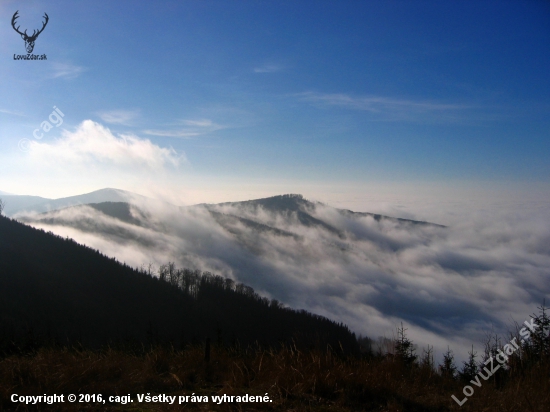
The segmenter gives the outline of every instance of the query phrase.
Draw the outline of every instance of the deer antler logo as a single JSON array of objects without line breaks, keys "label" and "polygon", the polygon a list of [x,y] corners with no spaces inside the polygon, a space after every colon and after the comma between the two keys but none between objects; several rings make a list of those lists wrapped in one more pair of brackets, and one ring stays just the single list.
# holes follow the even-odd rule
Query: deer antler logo
[{"label": "deer antler logo", "polygon": [[43,22],[43,27],[39,30],[34,30],[32,35],[30,36],[27,35],[27,29],[23,33],[19,29],[20,26],[16,27],[15,28],[16,20],[18,17],[18,11],[16,11],[13,16],[11,22],[12,26],[17,33],[21,35],[21,36],[25,42],[26,49],[29,54],[33,52],[35,42],[39,34],[43,31],[47,24],[49,20],[49,16],[45,13],[44,17],[46,22]]}]

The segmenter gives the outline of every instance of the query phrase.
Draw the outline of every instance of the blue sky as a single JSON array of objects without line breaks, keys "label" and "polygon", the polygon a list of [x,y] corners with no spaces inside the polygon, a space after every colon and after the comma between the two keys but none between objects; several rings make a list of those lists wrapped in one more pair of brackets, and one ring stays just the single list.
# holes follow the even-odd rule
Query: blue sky
[{"label": "blue sky", "polygon": [[[299,191],[312,197],[350,204],[355,193],[389,187],[430,188],[506,188],[511,196],[528,187],[537,192],[550,188],[550,3],[543,1],[142,1],[4,1],[0,6],[0,191],[60,197],[112,186],[152,196],[168,196],[180,203],[233,200]],[[11,18],[18,9],[20,26],[31,31],[40,27],[44,11],[49,14],[49,24],[36,40],[34,54],[47,54],[47,61],[14,61],[13,54],[25,54],[24,42],[11,26]],[[37,139],[32,134],[52,112],[54,105],[64,113],[63,123]]]}]

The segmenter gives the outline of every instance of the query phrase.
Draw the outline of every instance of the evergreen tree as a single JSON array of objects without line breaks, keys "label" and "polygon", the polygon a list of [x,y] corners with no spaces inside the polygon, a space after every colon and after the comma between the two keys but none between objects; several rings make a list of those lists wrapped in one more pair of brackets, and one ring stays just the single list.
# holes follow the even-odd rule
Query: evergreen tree
[{"label": "evergreen tree", "polygon": [[465,382],[469,382],[474,379],[478,372],[478,365],[476,361],[477,353],[478,352],[474,352],[473,345],[472,346],[472,351],[468,352],[469,356],[468,361],[463,363],[462,369],[459,373],[460,378]]},{"label": "evergreen tree", "polygon": [[530,337],[532,348],[532,354],[536,362],[546,362],[550,357],[550,319],[547,312],[547,308],[545,306],[545,300],[542,305],[538,307],[540,315],[532,315],[533,322],[536,326]]},{"label": "evergreen tree", "polygon": [[439,365],[440,372],[443,377],[447,377],[453,379],[455,379],[457,372],[457,368],[454,361],[454,355],[448,346],[448,350],[444,353],[443,358],[443,363]]},{"label": "evergreen tree", "polygon": [[395,343],[395,352],[397,357],[406,365],[411,365],[416,361],[417,357],[415,353],[415,348],[413,343],[406,335],[406,330],[401,322],[401,327],[397,329],[397,339]]}]

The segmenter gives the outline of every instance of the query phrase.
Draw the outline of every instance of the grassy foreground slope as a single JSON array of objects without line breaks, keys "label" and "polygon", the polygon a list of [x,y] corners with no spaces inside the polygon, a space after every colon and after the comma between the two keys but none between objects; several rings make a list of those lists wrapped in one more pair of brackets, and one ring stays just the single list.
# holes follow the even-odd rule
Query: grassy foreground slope
[{"label": "grassy foreground slope", "polygon": [[[42,349],[29,356],[14,355],[0,360],[0,410],[34,410],[38,408],[13,404],[8,398],[14,393],[21,395],[56,394],[102,394],[104,398],[114,395],[124,396],[130,394],[134,402],[130,404],[59,404],[54,407],[42,406],[42,410],[136,410],[165,411],[177,410],[272,411],[486,411],[490,412],[547,411],[550,400],[550,369],[547,364],[519,373],[500,386],[491,380],[483,383],[460,408],[451,398],[453,394],[461,401],[464,382],[444,377],[427,367],[408,367],[394,358],[364,358],[335,356],[331,351],[307,350],[302,351],[289,347],[274,349],[241,350],[224,348],[213,345],[209,362],[204,359],[204,346],[195,345],[175,352],[161,347],[140,353],[108,349],[101,351],[80,351],[65,349]],[[178,396],[193,395],[208,396],[208,402],[169,405],[163,404],[138,403],[137,395],[146,393]],[[267,393],[271,401],[267,403],[224,403],[219,405],[212,401],[212,396],[229,395],[242,396],[246,394],[263,396]]]}]

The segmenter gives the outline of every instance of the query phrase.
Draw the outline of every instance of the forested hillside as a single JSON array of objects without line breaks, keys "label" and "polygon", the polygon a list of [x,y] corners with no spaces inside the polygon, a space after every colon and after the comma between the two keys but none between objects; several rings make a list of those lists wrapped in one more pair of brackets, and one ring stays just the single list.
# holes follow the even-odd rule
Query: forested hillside
[{"label": "forested hillside", "polygon": [[157,273],[132,268],[72,240],[29,227],[5,217],[0,217],[0,318],[1,346],[5,351],[14,345],[39,345],[48,343],[79,344],[95,347],[107,344],[169,343],[177,347],[189,343],[203,342],[208,338],[217,343],[244,345],[257,342],[268,345],[292,341],[299,345],[306,346],[342,348],[351,353],[357,350],[356,338],[346,326],[306,312],[285,308],[277,302],[261,297],[250,287],[199,270],[179,269],[172,264],[162,265]]}]

